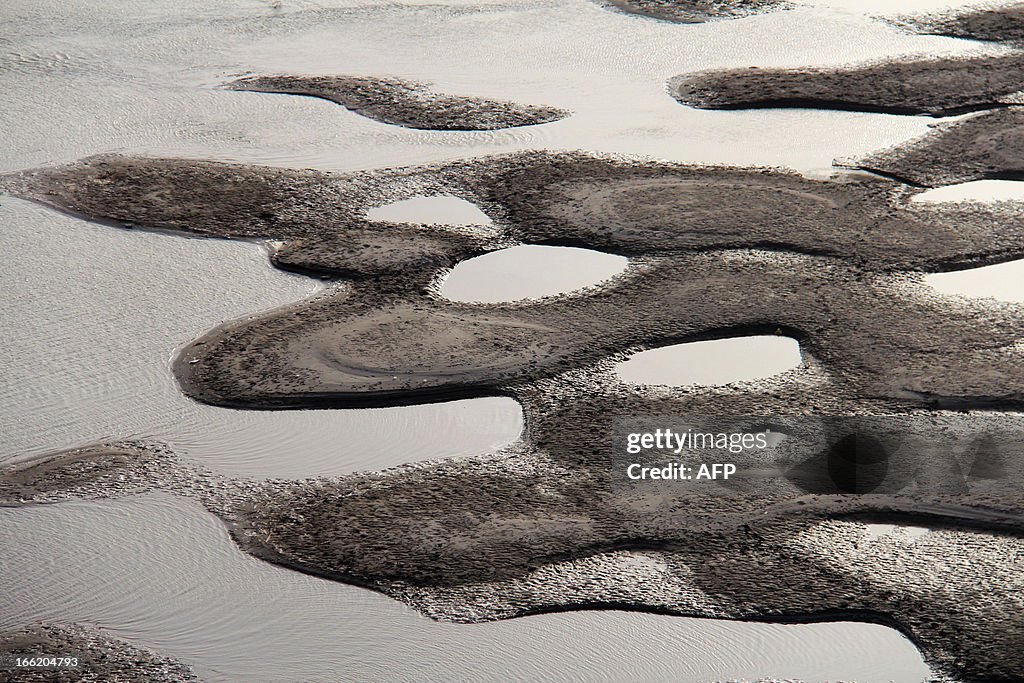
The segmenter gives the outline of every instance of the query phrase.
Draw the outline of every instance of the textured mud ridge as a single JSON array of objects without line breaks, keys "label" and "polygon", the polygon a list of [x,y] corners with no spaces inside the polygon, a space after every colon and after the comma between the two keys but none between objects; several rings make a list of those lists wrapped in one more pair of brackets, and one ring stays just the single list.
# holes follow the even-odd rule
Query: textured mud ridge
[{"label": "textured mud ridge", "polygon": [[[115,681],[119,683],[164,683],[191,682],[200,680],[188,666],[85,627],[74,625],[40,625],[28,628],[0,633],[0,676],[12,683],[46,682]],[[77,657],[80,666],[70,669],[16,669],[12,666],[14,657]]]},{"label": "textured mud ridge", "polygon": [[921,186],[935,187],[985,179],[1024,179],[1024,108],[1015,107],[980,114],[955,122],[945,122],[924,137],[876,154],[855,163],[856,167],[883,173]]},{"label": "textured mud ridge", "polygon": [[717,19],[731,19],[760,14],[790,7],[791,3],[785,0],[750,0],[746,1],[734,0],[606,0],[608,4],[630,13],[683,23],[701,23]]},{"label": "textured mud ridge", "polygon": [[[370,406],[510,393],[514,386],[612,358],[630,349],[746,332],[787,330],[856,396],[921,403],[1021,406],[1024,395],[1023,313],[1018,309],[951,305],[893,269],[940,270],[1024,255],[1024,227],[1016,214],[981,208],[910,208],[904,186],[876,178],[817,181],[778,171],[633,164],[586,157],[536,154],[471,160],[446,166],[344,176],[196,162],[110,158],[6,179],[14,191],[99,219],[207,234],[282,239],[275,261],[285,267],[360,277],[351,287],[259,318],[218,328],[183,351],[175,369],[186,393],[208,403],[243,407]],[[641,257],[627,273],[586,294],[513,304],[461,304],[434,297],[427,284],[458,260],[517,241],[579,245]],[[477,201],[500,225],[498,234],[366,221],[367,206],[426,188]],[[692,253],[728,247],[783,249],[804,255],[764,251]]]},{"label": "textured mud ridge", "polygon": [[492,130],[547,123],[567,117],[571,112],[547,106],[523,105],[506,101],[451,96],[431,91],[427,84],[391,79],[364,77],[275,75],[249,77],[229,83],[228,88],[236,90],[311,96],[333,101],[358,114],[386,123],[415,129],[436,130]]},{"label": "textured mud ridge", "polygon": [[[261,408],[384,405],[500,393],[517,398],[527,417],[523,440],[507,451],[334,479],[256,482],[227,481],[143,446],[99,447],[37,461],[0,474],[0,493],[7,505],[60,500],[70,495],[112,495],[161,488],[198,498],[228,524],[237,543],[258,557],[305,572],[374,588],[440,619],[476,621],[557,609],[619,607],[708,616],[791,620],[856,618],[884,622],[908,633],[939,673],[971,680],[1016,680],[1024,667],[1022,499],[1024,416],[942,410],[1024,406],[1024,309],[952,300],[929,294],[919,272],[1024,256],[1021,216],[1006,207],[917,207],[907,203],[915,190],[885,178],[850,175],[822,182],[775,170],[691,167],[538,152],[347,176],[197,162],[109,157],[0,179],[4,189],[98,220],[207,235],[279,239],[278,266],[352,278],[346,289],[211,332],[182,351],[175,370],[187,394],[211,403]],[[790,436],[773,449],[729,455],[751,479],[635,490],[618,479],[609,426],[614,416],[748,415],[751,431],[767,423]],[[585,294],[503,305],[453,303],[432,294],[434,278],[463,257],[520,242],[585,246],[633,256],[629,272]],[[799,338],[807,366],[763,382],[704,390],[628,388],[615,379],[612,367],[626,353],[655,345],[757,332],[777,332]],[[364,217],[371,206],[423,194],[454,195],[477,203],[496,223],[487,229],[371,223]],[[869,488],[835,475],[836,445],[804,415],[855,415],[867,420],[838,435],[900,441]],[[872,545],[862,520],[935,525],[937,529],[916,543]]]},{"label": "textured mud ridge", "polygon": [[1018,46],[1024,44],[1024,4],[1019,3],[1001,7],[981,7],[964,12],[952,12],[936,15],[903,17],[893,22],[904,28],[926,34],[1013,44]]},{"label": "textured mud ridge", "polygon": [[925,114],[938,117],[1000,107],[1022,102],[1024,54],[970,58],[934,58],[887,62],[855,68],[837,69],[810,68],[792,69],[768,69],[754,68],[706,72],[675,77],[669,81],[670,92],[683,105],[707,109],[731,109],[792,107],[847,110],[908,115]]},{"label": "textured mud ridge", "polygon": [[[1015,414],[935,412],[891,413],[891,405],[850,399],[828,378],[797,372],[748,392],[634,394],[610,383],[597,370],[524,389],[518,397],[534,420],[522,442],[507,452],[406,466],[383,472],[303,481],[228,481],[176,461],[168,452],[130,445],[135,461],[118,457],[124,450],[110,446],[111,457],[92,461],[103,474],[70,491],[43,485],[33,492],[22,482],[19,494],[29,503],[136,493],[140,482],[197,498],[228,524],[236,543],[256,556],[300,571],[374,588],[439,619],[473,622],[562,609],[614,607],[703,616],[794,621],[860,618],[897,627],[913,639],[936,672],[968,680],[1014,680],[1024,665],[1024,497],[1019,486],[1024,467],[1017,455],[1024,436],[1024,417]],[[613,415],[739,414],[759,410],[765,418],[748,417],[748,427],[767,422],[790,436],[773,450],[732,455],[740,471],[757,474],[727,483],[679,483],[631,490],[615,480],[607,423]],[[868,494],[837,492],[826,462],[828,443],[798,411],[875,412],[842,424],[863,434],[896,435],[903,444],[889,459],[883,481]],[[877,521],[925,524],[935,528],[918,540],[871,541],[861,517]],[[81,459],[79,452],[53,456],[48,471],[63,472]],[[684,452],[683,459],[704,457],[699,452]]]}]

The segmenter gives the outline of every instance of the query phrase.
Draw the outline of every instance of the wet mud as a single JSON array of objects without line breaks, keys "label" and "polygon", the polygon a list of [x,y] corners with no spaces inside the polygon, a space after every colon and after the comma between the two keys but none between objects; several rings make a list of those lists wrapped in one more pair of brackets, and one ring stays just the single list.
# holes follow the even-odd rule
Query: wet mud
[{"label": "wet mud", "polygon": [[[56,625],[46,624],[0,633],[0,676],[11,683],[70,683],[82,681],[117,681],[123,683],[175,683],[196,682],[200,680],[190,668],[181,663],[106,635],[94,629],[76,625]],[[56,658],[75,658],[75,667],[15,667],[15,658]]]},{"label": "wet mud", "polygon": [[1016,3],[1001,7],[996,6],[969,8],[965,11],[952,11],[938,14],[902,17],[891,22],[901,27],[919,33],[965,39],[1003,43],[1018,46],[1024,45],[1024,4]]},{"label": "wet mud", "polygon": [[987,179],[1022,180],[1024,175],[1024,108],[1015,107],[975,115],[956,122],[944,122],[922,138],[874,154],[864,159],[851,162],[851,166],[880,173],[923,187],[937,187]]},{"label": "wet mud", "polygon": [[683,105],[705,109],[809,108],[942,117],[1024,103],[1024,82],[1020,75],[1024,66],[1024,54],[1013,54],[964,58],[936,58],[908,59],[844,68],[806,68],[784,69],[753,68],[703,72],[678,76],[670,80],[668,86],[673,97]]},{"label": "wet mud", "polygon": [[703,23],[709,21],[740,18],[788,8],[792,4],[786,0],[754,0],[748,1],[726,0],[607,0],[607,4],[625,12],[680,23]]},{"label": "wet mud", "polygon": [[226,86],[233,90],[311,96],[335,102],[356,113],[381,122],[415,129],[464,131],[493,130],[548,123],[570,116],[570,112],[549,106],[524,105],[506,101],[448,95],[432,91],[427,84],[393,79],[366,77],[276,75],[248,77],[231,82]]},{"label": "wet mud", "polygon": [[[948,302],[903,271],[937,271],[1024,256],[1024,227],[1018,217],[998,209],[910,207],[905,185],[867,176],[818,181],[775,170],[648,165],[575,155],[525,154],[441,166],[344,176],[187,161],[108,158],[7,178],[14,191],[96,219],[211,235],[284,240],[274,263],[298,270],[357,277],[350,286],[257,318],[220,327],[184,349],[174,367],[182,387],[192,398],[218,405],[255,408],[397,405],[512,392],[514,387],[620,356],[627,350],[746,333],[785,330],[857,396],[917,404],[1020,406],[1024,397],[1024,357],[1019,353],[1024,315],[1016,308]],[[570,244],[634,256],[628,272],[582,294],[511,304],[465,304],[440,299],[430,288],[437,276],[463,258],[517,242]],[[498,234],[366,221],[367,205],[427,188],[477,201],[499,224]]]}]

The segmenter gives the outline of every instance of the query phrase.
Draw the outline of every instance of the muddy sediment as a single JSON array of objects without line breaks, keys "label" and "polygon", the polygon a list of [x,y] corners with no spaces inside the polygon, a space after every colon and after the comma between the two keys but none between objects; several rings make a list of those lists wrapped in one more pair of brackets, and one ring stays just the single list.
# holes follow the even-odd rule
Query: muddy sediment
[{"label": "muddy sediment", "polygon": [[715,20],[740,18],[788,8],[792,6],[788,0],[750,0],[746,1],[730,0],[606,0],[606,3],[626,12],[681,23],[702,23]]},{"label": "muddy sediment", "polygon": [[[840,385],[821,374],[803,369],[738,392],[730,390],[639,392],[614,383],[608,374],[571,375],[523,389],[517,396],[533,420],[521,442],[505,452],[410,465],[382,472],[300,481],[229,481],[180,462],[160,451],[135,462],[108,457],[106,474],[77,489],[76,496],[111,496],[137,492],[130,482],[145,478],[158,488],[197,498],[227,523],[237,544],[255,556],[294,569],[379,590],[438,619],[471,622],[583,607],[618,607],[687,615],[799,622],[842,618],[873,621],[896,627],[913,639],[935,670],[954,679],[1008,681],[1021,666],[1024,498],[1018,485],[1024,466],[1016,455],[1024,438],[1024,417],[1015,414],[918,411],[894,413],[891,405],[845,396]],[[667,426],[665,415],[745,415],[729,422],[731,428],[756,430],[768,424],[788,437],[773,449],[730,454],[741,475],[729,482],[627,482],[617,474],[627,463],[607,426],[617,416],[645,419],[648,426]],[[836,430],[801,412],[860,412],[839,425],[863,435],[897,439],[878,485],[862,494],[839,490],[829,454]],[[870,542],[863,520],[935,527],[915,542]],[[23,488],[26,503],[60,500],[63,494],[41,485],[38,497]],[[707,458],[703,452],[685,450],[682,460]],[[60,471],[63,456],[57,455],[49,470]]]},{"label": "muddy sediment", "polygon": [[1004,43],[1016,46],[1024,45],[1024,4],[1018,3],[1006,6],[978,7],[964,11],[952,11],[934,15],[906,16],[890,21],[898,26],[919,33],[965,39]]},{"label": "muddy sediment", "polygon": [[[300,253],[302,270],[361,276],[351,286],[253,320],[221,326],[185,349],[176,363],[176,374],[188,395],[211,404],[256,408],[391,405],[511,392],[511,387],[596,363],[630,349],[746,332],[786,330],[858,396],[916,402],[1020,406],[1024,400],[1023,314],[1016,308],[949,303],[898,270],[939,270],[1024,256],[1024,225],[1012,209],[912,207],[905,185],[873,177],[816,181],[783,171],[638,164],[576,155],[525,154],[413,169],[345,176],[184,161],[110,158],[8,178],[12,190],[97,219],[220,236],[264,237],[285,241],[274,261],[293,268]],[[462,304],[433,296],[428,283],[458,260],[519,241],[591,247],[635,257],[630,271],[585,294],[512,304]],[[365,220],[367,206],[428,187],[475,201],[497,221],[499,234],[456,232],[440,226],[376,223]]]},{"label": "muddy sediment", "polygon": [[271,75],[249,77],[230,82],[227,87],[234,90],[309,96],[332,101],[356,113],[381,122],[415,129],[463,131],[504,129],[553,122],[569,116],[570,112],[550,106],[525,105],[507,101],[448,95],[432,91],[428,84],[385,78],[338,76]]},{"label": "muddy sediment", "polygon": [[681,104],[704,109],[735,109],[788,107],[844,110],[909,115],[947,116],[1023,103],[1024,84],[1020,76],[1024,63],[1024,54],[1014,54],[965,58],[930,58],[893,61],[856,67],[776,69],[756,68],[704,72],[677,76],[669,81],[669,91]]},{"label": "muddy sediment", "polygon": [[[0,633],[0,676],[11,683],[101,681],[115,681],[119,683],[173,683],[196,682],[200,680],[190,668],[177,661],[109,636],[97,630],[77,625],[62,625],[46,624]],[[74,665],[60,668],[48,667],[16,666],[15,658],[70,658],[76,660]]]},{"label": "muddy sediment", "polygon": [[[1024,440],[1024,417],[991,411],[1024,406],[1024,312],[1018,307],[940,297],[923,285],[921,273],[1024,256],[1024,225],[1009,207],[918,207],[908,203],[915,190],[893,180],[859,174],[815,181],[784,171],[647,164],[575,154],[532,153],[350,175],[183,161],[108,157],[0,179],[5,189],[98,220],[209,236],[278,239],[277,265],[352,278],[348,287],[257,318],[220,327],[184,349],[174,369],[186,393],[209,403],[257,408],[391,405],[497,393],[516,397],[528,418],[522,440],[507,451],[330,479],[239,483],[174,463],[171,454],[113,448],[45,459],[0,473],[0,491],[9,505],[59,500],[66,495],[117,495],[155,486],[196,497],[227,522],[238,545],[260,558],[309,573],[374,588],[442,620],[477,621],[550,610],[603,606],[731,618],[797,620],[856,618],[886,623],[907,632],[940,674],[976,680],[1011,680],[1023,668],[1020,587],[1024,510],[1018,442]],[[610,425],[617,415],[656,421],[664,415],[739,415],[751,430],[769,423],[789,436],[772,450],[728,455],[750,479],[637,488],[619,478]],[[437,275],[462,258],[519,242],[587,246],[631,256],[630,270],[587,293],[512,304],[464,304],[440,300],[430,287]],[[792,335],[800,341],[807,365],[782,376],[736,387],[693,389],[629,387],[615,380],[611,366],[630,352],[656,345],[756,332]],[[455,195],[476,203],[496,222],[492,231],[366,221],[370,207],[422,193]],[[836,443],[811,415],[888,416],[850,429],[869,438],[900,437],[874,486],[836,475]],[[886,522],[935,525],[926,543],[872,545],[855,515]],[[629,558],[656,556],[656,573]]]},{"label": "muddy sediment", "polygon": [[882,173],[924,187],[936,187],[986,179],[1024,180],[1024,108],[1013,108],[981,113],[956,122],[944,122],[922,138],[873,154],[866,158],[850,163],[854,167]]}]

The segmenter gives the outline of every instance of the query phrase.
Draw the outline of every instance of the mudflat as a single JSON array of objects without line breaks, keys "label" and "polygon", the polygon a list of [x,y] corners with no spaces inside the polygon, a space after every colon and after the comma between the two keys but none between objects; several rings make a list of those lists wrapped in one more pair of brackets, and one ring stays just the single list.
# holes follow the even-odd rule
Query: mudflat
[{"label": "mudflat", "polygon": [[311,96],[333,101],[356,113],[385,123],[417,129],[434,130],[492,130],[547,123],[570,116],[570,112],[549,106],[525,105],[502,100],[454,96],[432,91],[427,84],[388,78],[336,76],[269,75],[248,77],[231,82],[226,86],[233,90]]}]

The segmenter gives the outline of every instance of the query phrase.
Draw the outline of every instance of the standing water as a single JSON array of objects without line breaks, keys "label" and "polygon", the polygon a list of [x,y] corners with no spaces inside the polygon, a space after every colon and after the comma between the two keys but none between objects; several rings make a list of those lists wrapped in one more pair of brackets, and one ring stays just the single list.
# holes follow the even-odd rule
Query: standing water
[{"label": "standing water", "polygon": [[[961,54],[994,48],[946,38],[907,35],[865,16],[864,11],[907,12],[937,3],[889,2],[865,8],[821,0],[783,12],[733,21],[684,26],[629,15],[583,0],[393,2],[290,0],[284,2],[172,0],[6,0],[0,12],[6,31],[0,41],[3,136],[0,172],[68,162],[96,153],[163,155],[343,171],[419,163],[540,148],[646,155],[675,162],[785,165],[811,175],[828,174],[833,158],[858,156],[926,133],[928,119],[847,112],[780,110],[709,112],[679,106],[664,90],[668,77],[702,69],[840,64],[908,54]],[[928,672],[911,644],[891,628],[847,623],[787,626],[608,612],[568,613],[471,626],[436,624],[382,595],[272,567],[235,549],[220,522],[191,503],[158,495],[130,499],[1,510],[0,629],[46,620],[87,622],[181,659],[212,680],[309,680],[332,670],[339,679],[500,680],[513,670],[527,680],[591,678],[693,681],[747,677],[921,681]],[[314,281],[272,270],[258,245],[116,230],[5,197],[0,202],[0,246],[5,254],[0,361],[0,463],[101,439],[143,437],[167,442],[179,453],[232,476],[287,477],[329,475],[496,450],[518,438],[523,418],[518,404],[503,398],[365,411],[238,411],[199,405],[180,395],[169,369],[174,350],[217,324],[319,294]],[[556,106],[574,114],[556,123],[502,131],[442,132],[410,130],[367,119],[321,99],[225,91],[218,84],[252,72],[392,76],[430,82],[436,91]],[[371,218],[401,221],[404,206],[378,210]]]}]

